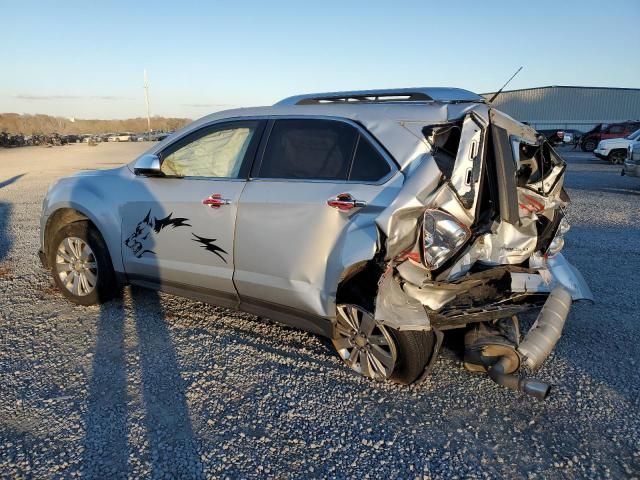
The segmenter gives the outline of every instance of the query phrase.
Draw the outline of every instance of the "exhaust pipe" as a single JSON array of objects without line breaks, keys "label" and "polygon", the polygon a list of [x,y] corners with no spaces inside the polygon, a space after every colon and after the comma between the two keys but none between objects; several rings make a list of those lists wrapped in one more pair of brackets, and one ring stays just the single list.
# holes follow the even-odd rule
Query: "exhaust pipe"
[{"label": "exhaust pipe", "polygon": [[515,374],[509,374],[505,373],[505,368],[508,368],[509,360],[505,357],[501,357],[501,359],[488,369],[488,375],[494,382],[504,387],[527,394],[541,401],[546,399],[550,392],[551,386],[543,382],[519,376]]},{"label": "exhaust pipe", "polygon": [[553,289],[541,310],[535,322],[521,343],[516,347],[507,348],[508,342],[501,341],[501,332],[492,334],[478,330],[471,330],[465,337],[465,366],[472,371],[486,371],[489,377],[496,383],[504,387],[524,393],[540,400],[545,400],[551,391],[551,386],[546,383],[529,378],[519,376],[515,373],[523,363],[533,370],[537,369],[547,358],[559,340],[572,302],[571,294],[561,285]]},{"label": "exhaust pipe", "polygon": [[571,306],[572,300],[571,295],[563,286],[558,286],[553,289],[541,310],[534,324],[518,347],[518,352],[522,357],[525,364],[533,370],[539,368],[549,355],[557,343],[561,336],[565,322]]}]

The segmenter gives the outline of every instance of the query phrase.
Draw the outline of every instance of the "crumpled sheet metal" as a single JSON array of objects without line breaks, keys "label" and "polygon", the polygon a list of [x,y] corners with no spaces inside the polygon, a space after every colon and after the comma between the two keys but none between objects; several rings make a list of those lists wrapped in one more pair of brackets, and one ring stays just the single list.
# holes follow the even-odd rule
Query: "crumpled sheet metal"
[{"label": "crumpled sheet metal", "polygon": [[[425,208],[439,208],[449,212],[468,227],[474,223],[473,212],[465,208],[449,184],[440,185],[441,173],[432,155],[426,152],[417,167],[413,168],[400,194],[376,219],[376,224],[386,236],[386,260],[390,261],[415,247],[418,238],[420,221]],[[453,281],[468,272],[475,262],[480,262],[489,265],[513,265],[522,263],[534,253],[538,238],[536,222],[541,214],[551,217],[556,208],[565,205],[560,197],[562,185],[561,179],[545,197],[529,189],[518,187],[518,199],[520,206],[520,221],[516,225],[506,222],[497,223],[493,232],[478,237],[452,267],[437,278],[447,281]],[[437,311],[456,297],[458,290],[441,285],[429,285],[427,272],[421,272],[409,259],[390,269],[380,283],[375,315],[377,320],[383,321],[395,328],[415,329],[417,324],[429,329],[429,322],[423,305]],[[475,108],[467,108],[464,113],[475,112],[483,122],[491,116],[491,122],[506,129],[511,135],[533,144],[538,142],[535,130],[519,123],[502,113],[482,105]],[[554,174],[560,174],[562,167],[556,165]],[[404,285],[400,285],[396,274],[404,279]],[[417,127],[406,122],[405,127]]]},{"label": "crumpled sheet metal", "polygon": [[[436,206],[448,211],[468,226],[473,223],[472,214],[463,207],[456,195],[447,184],[442,185],[440,189],[436,190],[442,178],[442,174],[430,152],[430,148],[421,131],[428,123],[407,120],[401,122],[409,136],[419,140],[427,149],[423,155],[407,173],[408,177],[400,193],[394,200],[376,219],[376,223],[386,237],[386,248],[387,260],[395,257],[412,246],[416,237],[421,215],[425,207]],[[483,104],[463,107],[449,104],[447,117],[450,121],[459,119],[472,112],[482,124],[488,121],[488,107]]]},{"label": "crumpled sheet metal", "polygon": [[537,269],[551,289],[560,286],[564,287],[570,294],[573,301],[584,300],[594,303],[594,297],[589,287],[581,273],[570,263],[566,259],[561,253],[546,258],[539,255],[533,255],[530,260],[530,267]]},{"label": "crumpled sheet metal", "polygon": [[396,278],[394,277],[392,269],[388,269],[381,278],[376,303],[374,316],[377,321],[386,326],[399,330],[431,330],[429,318],[423,305],[418,301],[412,298],[405,293]]},{"label": "crumpled sheet metal", "polygon": [[515,136],[520,138],[531,144],[537,144],[537,132],[530,126],[522,124],[508,115],[495,109],[489,109],[489,115],[491,123],[508,131],[510,136]]},{"label": "crumpled sheet metal", "polygon": [[386,251],[387,259],[393,258],[412,246],[416,238],[420,216],[440,181],[441,173],[432,156],[427,153],[406,181],[401,191],[393,201],[376,219],[376,223],[386,237]]}]

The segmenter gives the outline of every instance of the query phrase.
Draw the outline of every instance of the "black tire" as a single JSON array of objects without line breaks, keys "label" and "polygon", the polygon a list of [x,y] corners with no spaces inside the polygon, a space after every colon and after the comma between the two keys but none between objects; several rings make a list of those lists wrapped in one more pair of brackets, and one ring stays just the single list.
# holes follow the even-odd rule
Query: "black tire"
[{"label": "black tire", "polygon": [[409,384],[413,382],[422,375],[434,352],[435,342],[435,334],[431,331],[404,331],[390,330],[396,342],[396,346],[398,354],[398,361],[391,380],[397,383],[404,384]]},{"label": "black tire", "polygon": [[626,157],[626,150],[622,149],[617,149],[611,151],[608,156],[609,161],[614,165],[619,164],[623,164]]},{"label": "black tire", "polygon": [[[79,221],[62,226],[53,236],[47,257],[55,284],[64,296],[73,303],[86,306],[100,304],[110,300],[119,294],[119,289],[108,250],[101,235],[89,221]],[[93,291],[83,296],[74,294],[65,287],[57,271],[56,262],[56,253],[63,240],[71,237],[76,237],[86,242],[93,252],[97,266],[96,283]]]},{"label": "black tire", "polygon": [[[397,355],[396,365],[389,380],[393,382],[406,385],[412,383],[422,375],[434,352],[435,344],[435,334],[431,331],[401,331],[388,328],[395,344]],[[374,312],[374,298],[370,295],[363,296],[360,288],[352,283],[349,288],[344,289],[338,296],[338,304],[353,304],[370,313]]]},{"label": "black tire", "polygon": [[583,141],[581,147],[583,151],[588,152],[592,152],[596,149],[597,145],[597,141],[593,139],[589,138]]}]

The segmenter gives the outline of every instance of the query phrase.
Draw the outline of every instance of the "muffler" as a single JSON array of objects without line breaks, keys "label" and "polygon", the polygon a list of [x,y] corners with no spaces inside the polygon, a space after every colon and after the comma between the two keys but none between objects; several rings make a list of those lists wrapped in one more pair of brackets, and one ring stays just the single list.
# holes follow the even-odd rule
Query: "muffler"
[{"label": "muffler", "polygon": [[562,335],[563,328],[571,306],[572,300],[571,295],[563,286],[558,286],[553,289],[541,310],[535,322],[523,340],[517,348],[518,353],[521,355],[523,363],[533,370],[539,368],[549,355]]},{"label": "muffler", "polygon": [[[504,324],[499,323],[492,326],[479,324],[465,334],[465,367],[472,371],[485,371],[494,382],[507,388],[524,393],[540,400],[546,399],[550,392],[551,386],[543,382],[517,375],[522,363],[535,370],[544,362],[559,340],[571,305],[571,294],[563,287],[559,286],[552,291],[531,328],[522,342],[518,344],[518,335],[507,331]],[[517,331],[516,319],[514,325]]]}]

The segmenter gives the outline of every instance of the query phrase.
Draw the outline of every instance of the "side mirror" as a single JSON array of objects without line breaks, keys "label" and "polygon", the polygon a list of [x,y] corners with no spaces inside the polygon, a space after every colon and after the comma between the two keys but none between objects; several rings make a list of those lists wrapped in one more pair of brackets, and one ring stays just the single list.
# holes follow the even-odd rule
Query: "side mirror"
[{"label": "side mirror", "polygon": [[144,176],[163,176],[160,166],[160,160],[158,156],[153,154],[146,154],[139,158],[136,162],[134,166],[134,174]]}]

